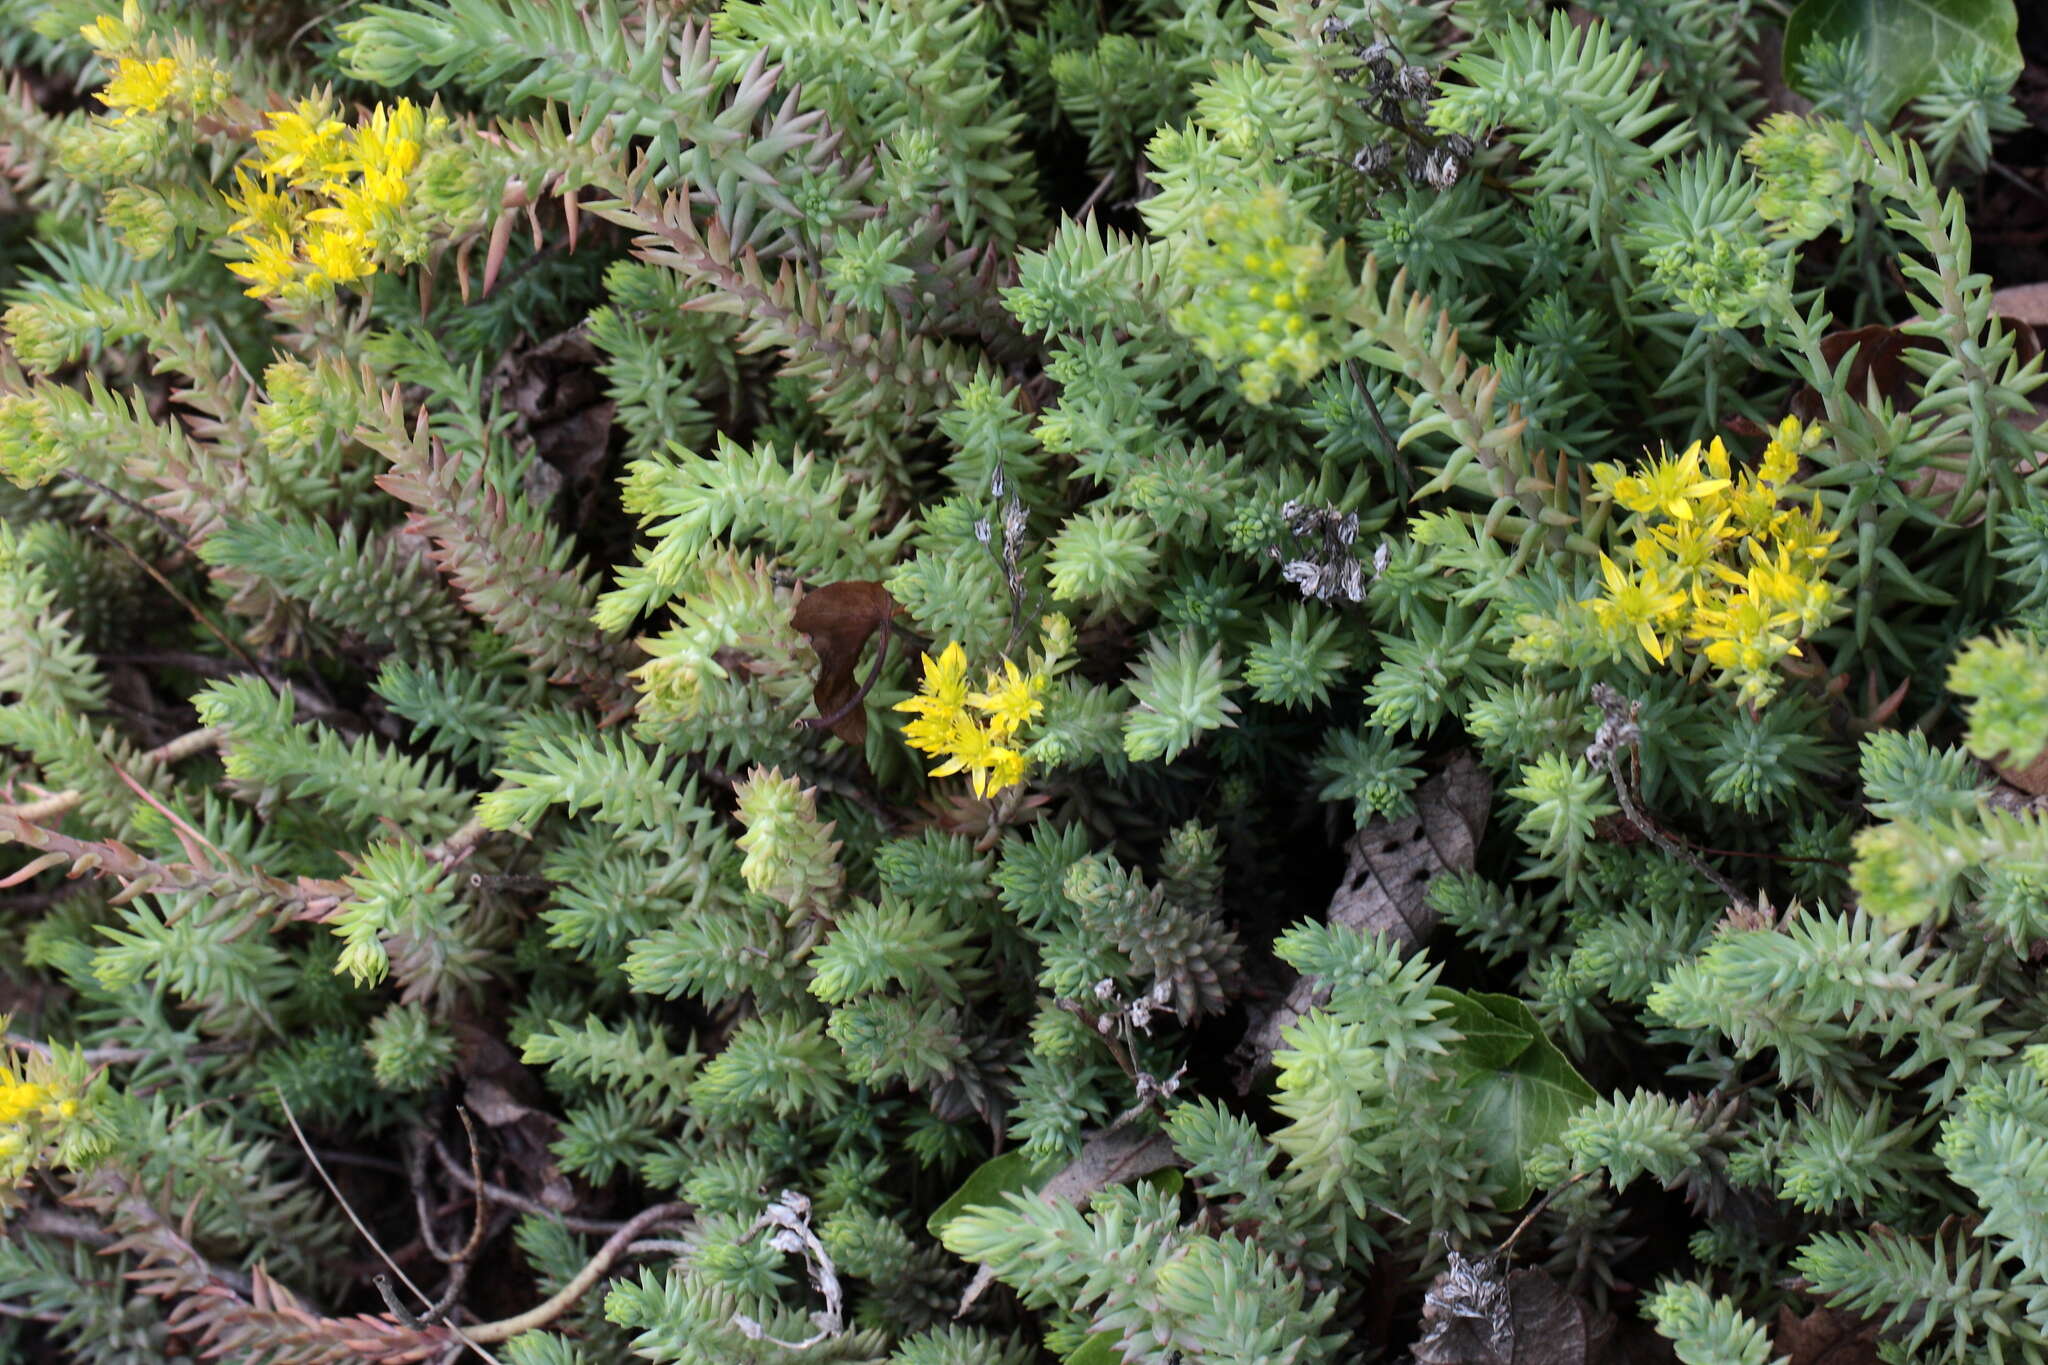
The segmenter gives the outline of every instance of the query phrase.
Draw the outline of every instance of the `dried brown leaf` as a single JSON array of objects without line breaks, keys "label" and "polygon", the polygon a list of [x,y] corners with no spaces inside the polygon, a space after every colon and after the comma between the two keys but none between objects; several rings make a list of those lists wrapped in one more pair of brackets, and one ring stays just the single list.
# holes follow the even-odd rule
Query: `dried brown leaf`
[{"label": "dried brown leaf", "polygon": [[2035,282],[1996,290],[1992,296],[1992,311],[2007,320],[2035,327],[2048,326],[2048,282]]},{"label": "dried brown leaf", "polygon": [[[1492,781],[1469,752],[1461,752],[1442,770],[1415,790],[1413,813],[1399,820],[1377,819],[1358,832],[1347,846],[1348,864],[1326,914],[1327,922],[1371,933],[1385,933],[1405,946],[1420,944],[1434,929],[1438,918],[1425,902],[1429,883],[1441,873],[1470,869],[1491,804]],[[1328,997],[1298,978],[1282,1003],[1261,1018],[1256,1016],[1237,1052],[1244,1065],[1239,1084],[1244,1091],[1267,1066],[1284,1030]]]},{"label": "dried brown leaf", "polygon": [[603,377],[598,367],[603,357],[580,327],[507,353],[495,368],[488,382],[505,407],[517,415],[538,461],[558,475],[581,506],[599,486],[609,457],[615,405],[606,395]]},{"label": "dried brown leaf", "polygon": [[524,1177],[510,1183],[527,1187],[542,1204],[565,1213],[577,1204],[574,1188],[555,1160],[549,1146],[559,1135],[558,1121],[540,1109],[545,1091],[508,1046],[481,1028],[459,1021],[450,1026],[459,1044],[460,1072],[465,1079],[464,1104],[496,1133],[503,1158]]},{"label": "dried brown leaf", "polygon": [[1543,1272],[1527,1268],[1502,1276],[1497,1260],[1467,1260],[1454,1252],[1449,1267],[1436,1278],[1424,1300],[1425,1333],[1412,1350],[1416,1365],[1601,1365],[1607,1358],[1616,1320],[1569,1292]]},{"label": "dried brown leaf", "polygon": [[[1891,402],[1895,408],[1908,409],[1917,401],[1912,388],[1922,377],[1901,358],[1908,348],[1931,348],[1925,339],[1909,336],[1893,326],[1875,324],[1828,333],[1819,344],[1829,367],[1837,366],[1853,347],[1857,352],[1847,375],[1846,392],[1861,401],[1874,383],[1878,396]],[[1815,421],[1823,415],[1819,393],[1809,385],[1801,388],[1791,401],[1789,410],[1803,421]]]},{"label": "dried brown leaf", "polygon": [[1133,1126],[1096,1133],[1085,1142],[1079,1154],[1040,1188],[1037,1195],[1047,1202],[1061,1201],[1078,1204],[1100,1189],[1137,1179],[1174,1163],[1176,1159],[1172,1145],[1163,1132],[1141,1132]]},{"label": "dried brown leaf", "polygon": [[818,676],[813,690],[820,723],[856,751],[864,745],[867,731],[866,711],[858,702],[862,688],[855,676],[857,662],[870,637],[887,626],[899,607],[879,581],[849,580],[821,586],[805,594],[793,611],[793,625],[808,638],[818,658]]},{"label": "dried brown leaf", "polygon": [[1781,1307],[1772,1332],[1774,1347],[1790,1359],[1790,1365],[1876,1365],[1880,1358],[1877,1348],[1880,1339],[1877,1325],[1855,1315],[1822,1306],[1800,1318],[1788,1307]]}]

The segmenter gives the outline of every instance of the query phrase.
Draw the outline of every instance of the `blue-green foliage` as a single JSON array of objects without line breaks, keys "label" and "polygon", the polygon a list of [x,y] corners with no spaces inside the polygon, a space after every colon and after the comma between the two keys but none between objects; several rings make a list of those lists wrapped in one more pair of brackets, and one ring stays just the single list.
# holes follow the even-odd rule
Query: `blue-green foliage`
[{"label": "blue-green foliage", "polygon": [[[2048,1098],[2039,966],[2048,938],[2048,430],[2034,420],[2045,372],[1992,297],[2004,259],[1972,248],[1973,183],[2020,121],[1996,44],[1935,74],[1886,127],[1880,47],[1810,43],[1790,73],[1816,112],[1768,116],[1754,63],[1779,16],[1751,0],[1282,0],[990,5],[961,0],[553,0],[119,7],[6,0],[0,54],[27,75],[0,111],[16,230],[0,234],[0,1003],[0,1357],[433,1360],[473,1337],[512,1364],[1254,1364],[1444,1355],[1460,1291],[1639,1315],[1686,1361],[1769,1365],[1795,1349],[1765,1325],[1824,1304],[1878,1324],[1885,1359],[2048,1363]],[[444,1324],[382,1311],[315,1165],[378,1237],[459,1293]]]}]

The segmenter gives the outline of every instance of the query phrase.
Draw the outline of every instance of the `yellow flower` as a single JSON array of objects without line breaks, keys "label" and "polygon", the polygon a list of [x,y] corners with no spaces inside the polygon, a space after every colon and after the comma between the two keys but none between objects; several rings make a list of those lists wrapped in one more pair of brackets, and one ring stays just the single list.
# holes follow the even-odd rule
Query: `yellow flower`
[{"label": "yellow flower", "polygon": [[244,292],[248,297],[261,298],[277,294],[296,281],[299,274],[299,265],[291,239],[286,233],[279,231],[264,237],[243,240],[243,245],[251,252],[248,261],[230,263],[229,270],[252,283]]},{"label": "yellow flower", "polygon": [[227,206],[240,215],[230,226],[229,231],[238,234],[289,234],[295,225],[293,201],[270,186],[267,176],[264,184],[258,186],[239,165],[236,169],[238,194],[227,198]]},{"label": "yellow flower", "polygon": [[174,91],[177,77],[177,65],[170,57],[148,60],[122,57],[104,89],[95,96],[104,104],[125,116],[132,111],[155,113],[167,103]]},{"label": "yellow flower", "polygon": [[1024,674],[1013,662],[1004,661],[1005,674],[990,673],[986,691],[969,692],[965,650],[952,641],[935,661],[929,654],[922,656],[923,674],[919,695],[898,703],[894,709],[916,716],[904,728],[904,740],[914,749],[941,760],[928,774],[937,778],[967,772],[976,795],[986,797],[1023,781],[1027,765],[1023,752],[1010,744],[1020,729],[1042,711],[1043,673]]},{"label": "yellow flower", "polygon": [[994,751],[990,771],[981,795],[985,796],[1022,783],[1026,775],[1027,761],[1022,751],[1006,748]]},{"label": "yellow flower", "polygon": [[1656,627],[1673,619],[1685,606],[1686,596],[1663,582],[1653,568],[1643,568],[1636,578],[1630,578],[1605,553],[1600,556],[1606,593],[1591,604],[1596,619],[1606,629],[1630,632],[1652,658],[1661,664],[1669,655],[1669,646],[1658,634]]},{"label": "yellow flower", "polygon": [[1651,565],[1669,565],[1681,580],[1689,583],[1712,572],[1723,544],[1731,513],[1724,507],[1707,519],[1696,518],[1664,524],[1650,529],[1647,539],[1637,541],[1638,561]]},{"label": "yellow flower", "polygon": [[967,660],[964,649],[956,642],[950,642],[935,662],[929,654],[921,655],[924,675],[920,696],[899,703],[895,709],[931,715],[963,711],[967,701],[968,685],[966,680]]},{"label": "yellow flower", "polygon": [[85,41],[97,51],[105,53],[125,47],[134,41],[143,25],[143,19],[138,0],[125,0],[122,17],[103,14],[78,30]]},{"label": "yellow flower", "polygon": [[0,1077],[0,1124],[13,1124],[42,1107],[51,1097],[43,1086],[25,1081],[16,1082]]},{"label": "yellow flower", "polygon": [[351,140],[347,126],[331,116],[326,99],[305,99],[286,111],[270,111],[266,116],[270,126],[255,133],[255,141],[268,155],[256,164],[258,171],[285,178],[296,186],[310,184],[346,173]]},{"label": "yellow flower", "polygon": [[1651,463],[1641,476],[1624,475],[1610,463],[1595,466],[1596,479],[1623,507],[1641,514],[1660,512],[1677,520],[1688,520],[1695,514],[1691,503],[1727,489],[1731,481],[1725,477],[1707,477],[1700,467],[1701,446],[1696,442],[1677,457],[1667,456]]},{"label": "yellow flower", "polygon": [[1696,621],[1708,660],[1731,673],[1756,673],[1768,668],[1785,656],[1799,656],[1795,639],[1784,631],[1793,621],[1776,604],[1750,591],[1729,597],[1720,609],[1697,612]]},{"label": "yellow flower", "polygon": [[309,287],[323,293],[332,285],[349,283],[375,273],[376,266],[369,256],[366,243],[356,234],[318,229],[308,234],[305,243],[305,256],[312,269],[307,281]]},{"label": "yellow flower", "polygon": [[1705,460],[1708,471],[1713,478],[1727,481],[1731,479],[1731,463],[1729,454],[1722,439],[1717,436],[1712,439],[1705,452]]},{"label": "yellow flower", "polygon": [[1820,424],[1804,425],[1794,416],[1788,416],[1780,422],[1767,446],[1760,470],[1760,479],[1774,486],[1790,481],[1796,473],[1799,456],[1815,448],[1824,438],[1824,432]]},{"label": "yellow flower", "polygon": [[330,203],[307,214],[308,222],[325,225],[369,246],[374,246],[381,226],[394,217],[385,207],[358,187],[349,185],[330,185]]},{"label": "yellow flower", "polygon": [[1006,675],[1002,679],[991,673],[986,691],[969,694],[967,702],[988,717],[992,729],[1003,739],[1008,739],[1043,712],[1042,693],[1048,682],[1043,674],[1024,675],[1014,662],[1004,660]]},{"label": "yellow flower", "polygon": [[401,181],[417,166],[422,152],[422,142],[428,131],[426,116],[411,100],[401,99],[395,107],[378,106],[356,131],[352,158],[343,163],[344,169],[391,177]]}]

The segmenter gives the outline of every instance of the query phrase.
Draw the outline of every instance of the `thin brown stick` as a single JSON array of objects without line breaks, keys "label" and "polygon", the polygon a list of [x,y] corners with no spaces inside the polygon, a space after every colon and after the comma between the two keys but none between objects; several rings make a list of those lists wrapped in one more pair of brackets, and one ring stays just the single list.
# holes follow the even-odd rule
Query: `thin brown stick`
[{"label": "thin brown stick", "polygon": [[[318,1175],[357,1231],[404,1285],[425,1305],[433,1302],[410,1278],[363,1223],[351,1205],[336,1185],[305,1136],[288,1101],[279,1088],[276,1097],[299,1144]],[[501,1365],[494,1356],[452,1323],[443,1324],[451,1334],[493,1365]]]},{"label": "thin brown stick", "polygon": [[1522,1219],[1506,1240],[1494,1254],[1496,1258],[1506,1256],[1516,1241],[1553,1200],[1556,1196],[1587,1178],[1591,1171],[1580,1173],[1547,1191]]},{"label": "thin brown stick", "polygon": [[[110,1046],[84,1049],[83,1057],[88,1066],[131,1064],[152,1059],[160,1055],[157,1050],[140,1048]],[[215,1040],[195,1044],[180,1051],[182,1056],[228,1055],[248,1051],[249,1043],[235,1040]],[[52,1055],[52,1050],[46,1043],[9,1032],[0,1036],[7,1045],[31,1051],[45,1057]]]},{"label": "thin brown stick", "polygon": [[252,671],[268,676],[255,658],[249,654],[240,642],[221,630],[219,626],[181,592],[154,566],[123,541],[102,531],[97,533],[121,550],[211,634]]},{"label": "thin brown stick", "polygon": [[1345,361],[1346,374],[1356,389],[1379,436],[1386,447],[1390,466],[1396,474],[1399,496],[1404,504],[1412,494],[1412,477],[1406,459],[1396,438],[1391,432],[1373,396],[1361,363],[1353,356]]},{"label": "thin brown stick", "polygon": [[591,1235],[609,1235],[626,1226],[624,1222],[592,1219],[562,1213],[514,1191],[474,1178],[458,1165],[452,1153],[437,1138],[432,1142],[435,1154],[450,1178],[467,1190],[481,1193],[493,1202],[516,1211],[557,1221],[569,1231]]},{"label": "thin brown stick", "polygon": [[1087,219],[1092,211],[1114,185],[1117,173],[1113,171],[1104,174],[1081,205],[1072,216],[1077,223]]},{"label": "thin brown stick", "polygon": [[1741,913],[1754,913],[1754,901],[1691,850],[1665,832],[1643,812],[1637,800],[1632,783],[1622,765],[1623,754],[1635,755],[1641,736],[1636,716],[1639,708],[1607,684],[1596,684],[1591,695],[1603,713],[1603,724],[1584,754],[1587,760],[1607,768],[1623,817],[1662,851],[1686,863],[1714,883]]},{"label": "thin brown stick", "polygon": [[576,1303],[608,1270],[640,1233],[661,1222],[686,1215],[691,1206],[681,1203],[655,1205],[630,1219],[615,1232],[569,1283],[543,1303],[517,1316],[469,1328],[468,1338],[478,1342],[495,1343],[547,1325]]},{"label": "thin brown stick", "polygon": [[30,1309],[6,1302],[0,1302],[0,1316],[55,1325],[64,1321],[63,1315]]},{"label": "thin brown stick", "polygon": [[[221,737],[222,732],[216,727],[205,727],[179,736],[145,753],[143,757],[146,762],[172,764],[212,748]],[[4,808],[24,820],[39,823],[58,818],[75,808],[83,798],[83,792],[73,789],[51,794],[33,802]]]}]

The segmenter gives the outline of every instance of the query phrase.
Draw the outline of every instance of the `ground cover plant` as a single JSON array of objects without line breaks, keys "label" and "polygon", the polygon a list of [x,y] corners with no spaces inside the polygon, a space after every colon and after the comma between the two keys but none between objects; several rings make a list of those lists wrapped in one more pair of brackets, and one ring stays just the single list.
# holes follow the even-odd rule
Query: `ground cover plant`
[{"label": "ground cover plant", "polygon": [[0,1356],[37,1361],[977,1364],[2048,1362],[2048,439],[2040,428],[2048,86],[2011,2],[1435,0],[404,0],[400,3],[0,0],[0,474]]}]

